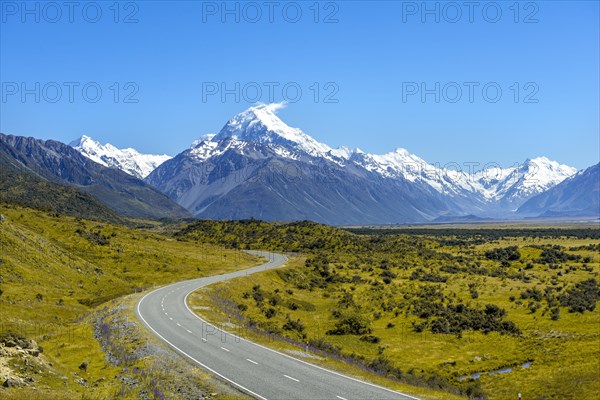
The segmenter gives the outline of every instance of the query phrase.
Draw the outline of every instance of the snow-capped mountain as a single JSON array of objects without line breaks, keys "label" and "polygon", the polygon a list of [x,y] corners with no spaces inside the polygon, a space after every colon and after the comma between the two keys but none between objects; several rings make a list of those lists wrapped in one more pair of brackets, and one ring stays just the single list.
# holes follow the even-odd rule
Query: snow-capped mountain
[{"label": "snow-capped mountain", "polygon": [[451,212],[449,206],[439,194],[426,185],[414,185],[403,179],[387,179],[343,158],[340,154],[296,128],[289,127],[275,115],[277,105],[259,105],[251,108],[235,116],[212,138],[206,138],[160,166],[147,177],[146,181],[159,189],[197,216],[208,218],[257,218],[269,220],[292,220],[305,219],[334,224],[391,223],[425,221],[435,217],[438,212]]},{"label": "snow-capped mountain", "polygon": [[541,157],[529,160],[512,168],[491,168],[474,174],[436,166],[402,148],[380,156],[345,147],[334,149],[316,140],[301,130],[286,125],[276,114],[280,104],[254,106],[235,116],[215,135],[207,135],[195,142],[192,147],[158,167],[146,180],[198,216],[216,218],[310,219],[334,224],[415,222],[432,220],[440,216],[475,214],[481,216],[501,216],[513,211],[531,196],[542,192],[576,173],[575,169]]},{"label": "snow-capped mountain", "polygon": [[212,138],[212,141],[219,142],[229,138],[245,142],[263,144],[276,151],[284,149],[282,156],[293,157],[298,153],[305,153],[314,157],[325,157],[332,149],[328,146],[317,141],[299,129],[290,127],[277,117],[275,112],[283,106],[282,104],[271,104],[252,107],[232,118],[218,134]]},{"label": "snow-capped mountain", "polygon": [[440,193],[452,196],[460,195],[469,196],[476,196],[486,203],[522,203],[526,198],[544,191],[556,185],[577,172],[575,168],[541,157],[526,160],[523,164],[510,168],[491,167],[474,173],[436,166],[401,148],[383,155],[368,154],[357,149],[352,151],[346,148],[334,153],[369,170],[388,178],[394,178],[401,177],[412,182],[419,182],[427,184]]},{"label": "snow-capped mountain", "polygon": [[189,148],[193,148],[199,145],[201,142],[206,141],[210,141],[214,138],[215,134],[207,134],[203,135],[198,139],[192,142],[192,143]]},{"label": "snow-capped mountain", "polygon": [[[191,216],[188,212],[155,188],[145,182],[118,169],[111,169],[86,157],[72,147],[54,140],[41,140],[29,137],[0,134],[0,154],[4,160],[16,168],[34,176],[36,180],[47,181],[53,184],[73,187],[78,191],[88,193],[106,206],[119,214],[135,218],[185,218]],[[38,196],[43,196],[45,189],[41,186],[31,192],[25,192],[34,202]],[[87,213],[85,199],[78,204],[84,208],[77,211]],[[62,204],[52,204],[58,210],[62,209]],[[15,182],[17,186],[21,183]]]},{"label": "snow-capped mountain", "polygon": [[142,154],[133,148],[119,149],[109,143],[104,145],[94,140],[90,137],[84,135],[69,144],[86,157],[104,166],[111,168],[117,168],[137,178],[142,179],[149,175],[154,169],[164,162],[170,159],[172,156],[164,155],[160,155]]},{"label": "snow-capped mountain", "polygon": [[[512,204],[520,204],[527,198],[545,191],[577,173],[576,168],[560,164],[545,157],[536,157],[538,158],[529,159],[517,167],[504,169],[496,169],[492,171],[486,171],[480,172],[478,181],[485,190],[488,197],[491,201],[502,201]],[[489,177],[495,174],[499,174],[502,179],[494,179],[491,183]]]},{"label": "snow-capped mountain", "polygon": [[518,210],[518,214],[523,216],[546,217],[578,217],[582,216],[586,217],[593,216],[600,219],[600,163],[581,171],[542,193],[532,197],[521,206]]},{"label": "snow-capped mountain", "polygon": [[502,203],[517,204],[529,197],[544,191],[576,173],[576,169],[542,157],[526,160],[523,164],[509,168],[493,167],[474,173],[436,166],[402,148],[383,155],[365,153],[359,149],[344,147],[333,149],[326,144],[320,143],[299,129],[290,127],[277,117],[276,112],[282,105],[276,104],[254,106],[231,119],[217,135],[208,135],[196,142],[194,153],[200,159],[206,159],[226,149],[217,144],[227,138],[233,139],[227,146],[244,146],[244,143],[257,143],[266,145],[282,157],[296,159],[304,154],[328,160],[341,165],[354,164],[387,178],[403,178],[409,181],[427,184],[440,193],[446,195],[456,195],[475,196],[488,203]]}]

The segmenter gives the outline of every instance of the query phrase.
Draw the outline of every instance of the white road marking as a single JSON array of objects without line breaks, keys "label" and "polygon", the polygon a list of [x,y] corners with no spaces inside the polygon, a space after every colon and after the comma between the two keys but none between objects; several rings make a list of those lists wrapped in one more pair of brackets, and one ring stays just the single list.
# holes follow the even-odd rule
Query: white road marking
[{"label": "white road marking", "polygon": [[340,396],[336,396],[338,399],[343,400],[348,400],[345,398]]},{"label": "white road marking", "polygon": [[227,352],[231,351],[230,350],[223,347],[221,347],[221,349]]},{"label": "white road marking", "polygon": [[176,346],[159,333],[153,328],[151,327],[142,315],[140,311],[140,306],[143,301],[151,292],[143,296],[141,300],[138,303],[136,309],[138,315],[142,320],[144,324],[160,338],[179,352],[209,371],[231,383],[249,394],[262,400],[267,400],[266,398],[258,394],[236,382],[219,373],[191,356]]},{"label": "white road marking", "polygon": [[247,361],[256,365],[258,365],[258,363],[250,359],[246,359]]},{"label": "white road marking", "polygon": [[285,377],[296,382],[299,382],[299,380],[297,379],[284,374],[284,378]]},{"label": "white road marking", "polygon": [[193,332],[188,329],[186,329],[187,332],[191,334],[193,334],[191,333]]},{"label": "white road marking", "polygon": [[[260,399],[266,400],[264,397],[257,394],[248,389],[207,366],[183,351],[159,333],[151,326],[148,323],[141,313],[141,305],[144,301],[144,299],[153,293],[151,292],[143,296],[143,298],[138,302],[136,312],[145,325],[160,338],[176,350],[196,363],[209,371],[231,383],[235,386]],[[259,344],[253,342],[246,339],[240,338],[245,342],[271,352],[303,364],[313,368],[357,382],[393,393],[404,395],[405,397],[416,400],[421,400],[416,397],[411,396],[388,388],[348,376],[313,364]],[[193,312],[187,303],[188,296],[192,294],[193,290],[186,294],[183,300],[184,305],[190,314],[204,324],[211,326],[211,324],[204,320]],[[218,331],[229,334],[226,330],[217,328]],[[206,342],[206,338],[202,338],[202,341]],[[199,287],[206,285],[202,283]],[[198,284],[202,281],[198,279]]]},{"label": "white road marking", "polygon": [[177,326],[181,327],[180,323],[176,323]]},{"label": "white road marking", "polygon": [[[408,398],[416,400],[420,400],[419,398],[391,389],[355,378],[331,370],[305,361],[262,345],[243,338],[239,338],[243,341],[263,349],[280,355],[281,356],[297,361],[310,367],[318,369],[334,375],[373,387],[392,393],[399,394]],[[212,325],[199,316],[191,309],[187,303],[187,299],[194,291],[189,291],[184,298],[184,304],[189,313],[204,324]],[[233,334],[221,328],[217,328],[218,331],[231,335]],[[139,306],[143,299],[138,302],[138,309],[139,311]]]},{"label": "white road marking", "polygon": [[168,318],[172,321],[174,319],[171,317]]}]

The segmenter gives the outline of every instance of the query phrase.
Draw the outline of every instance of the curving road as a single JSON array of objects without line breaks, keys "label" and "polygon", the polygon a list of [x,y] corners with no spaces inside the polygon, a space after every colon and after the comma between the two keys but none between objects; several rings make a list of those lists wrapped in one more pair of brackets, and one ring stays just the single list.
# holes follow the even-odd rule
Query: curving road
[{"label": "curving road", "polygon": [[414,397],[337,373],[246,340],[206,322],[191,311],[187,304],[187,298],[190,293],[201,287],[214,283],[282,266],[288,260],[285,256],[273,253],[261,252],[251,252],[269,259],[267,263],[256,267],[226,274],[185,281],[157,289],[147,294],[137,303],[136,312],[139,319],[157,336],[180,354],[246,393],[258,399],[267,400],[299,399],[340,400],[393,399],[417,399]]}]

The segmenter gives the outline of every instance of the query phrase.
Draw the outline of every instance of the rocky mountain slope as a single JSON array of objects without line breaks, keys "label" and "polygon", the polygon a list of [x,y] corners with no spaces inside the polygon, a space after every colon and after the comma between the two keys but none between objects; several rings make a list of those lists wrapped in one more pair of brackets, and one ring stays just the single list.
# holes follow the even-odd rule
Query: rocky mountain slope
[{"label": "rocky mountain slope", "polygon": [[161,155],[143,154],[132,148],[119,149],[109,143],[104,145],[88,136],[83,135],[78,139],[70,143],[70,146],[77,150],[86,157],[106,167],[113,168],[117,168],[131,175],[140,179],[144,178],[165,161],[171,158],[169,155]]},{"label": "rocky mountain slope", "polygon": [[[125,216],[139,218],[174,218],[189,217],[188,212],[154,188],[142,181],[119,170],[105,167],[90,160],[68,145],[52,140],[45,141],[32,138],[0,134],[0,142],[2,146],[4,155],[12,164],[54,184],[68,185],[91,195],[114,211]],[[28,190],[25,186],[22,190]]]},{"label": "rocky mountain slope", "polygon": [[573,168],[539,156],[513,168],[491,168],[474,173],[433,165],[402,148],[383,155],[370,154],[357,149],[342,148],[334,149],[316,140],[301,130],[287,125],[275,114],[281,105],[271,104],[254,106],[235,116],[215,135],[210,135],[194,143],[192,147],[162,164],[147,177],[146,181],[159,189],[200,218],[262,218],[268,220],[286,220],[309,219],[325,223],[342,224],[397,223],[432,221],[437,218],[490,217],[504,217],[512,213],[527,199],[550,188],[576,172]]},{"label": "rocky mountain slope", "polygon": [[523,204],[518,210],[518,215],[549,217],[564,217],[595,216],[600,219],[600,164],[596,164],[567,179],[546,191],[538,195],[533,197]]}]

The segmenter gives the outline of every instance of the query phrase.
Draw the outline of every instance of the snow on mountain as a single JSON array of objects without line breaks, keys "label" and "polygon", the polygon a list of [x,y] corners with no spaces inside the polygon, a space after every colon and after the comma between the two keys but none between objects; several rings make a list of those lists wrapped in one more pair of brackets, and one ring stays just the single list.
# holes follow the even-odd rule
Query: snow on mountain
[{"label": "snow on mountain", "polygon": [[273,104],[262,104],[251,107],[247,110],[233,117],[212,140],[218,142],[228,138],[232,138],[242,141],[263,144],[267,145],[275,150],[291,150],[282,152],[292,154],[296,151],[302,151],[314,157],[327,157],[327,153],[332,150],[330,147],[317,141],[299,129],[290,127],[277,117],[276,111],[284,107],[284,103],[277,103]]},{"label": "snow on mountain", "polygon": [[198,161],[203,161],[213,157],[216,157],[222,154],[226,151],[233,147],[242,147],[245,143],[235,139],[231,139],[221,143],[212,140],[206,139],[194,142],[195,146],[190,149],[190,154]]},{"label": "snow on mountain", "polygon": [[521,177],[520,182],[525,191],[544,191],[570,177],[577,173],[577,169],[569,166],[560,164],[556,161],[550,160],[546,157],[538,157],[533,159],[528,160],[522,165],[520,170],[523,171]]},{"label": "snow on mountain", "polygon": [[328,160],[341,166],[354,165],[389,179],[403,179],[413,183],[426,184],[442,195],[474,197],[485,203],[493,203],[502,202],[520,204],[529,197],[544,191],[576,173],[576,169],[542,157],[531,159],[520,165],[508,168],[494,167],[474,173],[433,165],[404,149],[400,148],[385,154],[369,154],[357,148],[340,147],[335,149],[317,141],[300,129],[291,127],[284,123],[275,113],[285,105],[281,104],[261,104],[252,107],[236,115],[215,135],[206,135],[194,143],[191,153],[197,160],[202,161],[222,154],[229,149],[236,149],[242,153],[245,146],[251,143],[266,146],[279,156],[288,159],[297,159],[303,155]]},{"label": "snow on mountain", "polygon": [[372,154],[361,152],[355,152],[350,158],[350,160],[366,169],[377,173],[382,176],[393,179],[402,178],[414,183],[419,182],[424,183],[430,186],[439,193],[446,194],[456,194],[465,191],[477,191],[477,187],[472,184],[467,174],[462,172],[441,168],[426,162],[426,161],[402,148],[399,148],[394,151],[386,154],[380,155]]},{"label": "snow on mountain", "polygon": [[560,164],[545,157],[538,157],[536,158],[527,160],[522,164],[515,167],[503,169],[499,168],[494,168],[478,172],[478,182],[481,186],[481,191],[488,200],[493,201],[503,200],[509,203],[518,203],[527,198],[545,191],[577,173],[576,168]]},{"label": "snow on mountain", "polygon": [[215,134],[206,134],[204,135],[203,135],[198,139],[192,142],[190,148],[194,148],[204,141],[212,141],[213,137],[214,139]]},{"label": "snow on mountain", "polygon": [[529,160],[517,167],[507,168],[494,167],[471,174],[465,171],[439,167],[429,163],[404,149],[398,149],[393,152],[382,155],[376,155],[365,153],[356,153],[350,158],[367,169],[391,178],[402,177],[412,182],[424,182],[440,193],[451,195],[462,194],[466,195],[473,194],[480,196],[483,201],[491,202],[503,200],[509,202],[519,202],[532,195],[540,193],[556,185],[576,173],[576,168],[560,164],[545,157],[540,157]]},{"label": "snow on mountain", "polygon": [[94,140],[90,137],[84,135],[78,139],[70,143],[70,146],[77,150],[86,157],[104,166],[112,168],[117,168],[129,174],[138,178],[143,179],[161,164],[172,158],[167,155],[160,155],[142,154],[133,148],[119,149],[108,143],[104,145]]},{"label": "snow on mountain", "polygon": [[362,153],[361,149],[355,148],[351,148],[344,146],[342,146],[334,150],[333,148],[330,152],[330,153],[333,157],[342,159],[347,160],[349,160],[351,156],[355,153]]},{"label": "snow on mountain", "polygon": [[[373,176],[378,176],[384,184],[396,187],[400,185],[411,190],[418,190],[430,199],[442,199],[457,215],[470,214],[492,215],[502,217],[515,210],[529,198],[550,188],[576,173],[576,169],[542,157],[538,157],[508,168],[494,167],[479,172],[461,171],[459,165],[444,167],[430,163],[405,149],[400,148],[385,154],[369,154],[357,148],[340,147],[336,149],[319,142],[301,130],[287,125],[276,114],[283,104],[261,104],[249,108],[231,118],[216,135],[205,135],[193,143],[191,148],[179,155],[195,164],[202,163],[217,165],[223,162],[227,163],[226,171],[233,165],[253,165],[254,161],[264,158],[272,158],[287,163],[305,163],[316,166],[328,165],[335,170],[341,169],[359,179],[376,180]],[[193,204],[200,190],[207,196],[206,188],[190,190],[206,177],[186,175],[181,178],[181,187],[164,182],[169,174],[177,175],[179,170],[170,165],[149,179],[157,187],[169,187],[174,197],[181,196],[182,201]],[[215,200],[224,188],[212,188]]]},{"label": "snow on mountain", "polygon": [[542,193],[532,197],[519,207],[517,213],[528,216],[557,217],[571,216],[600,218],[600,163],[579,172],[553,187]]}]

